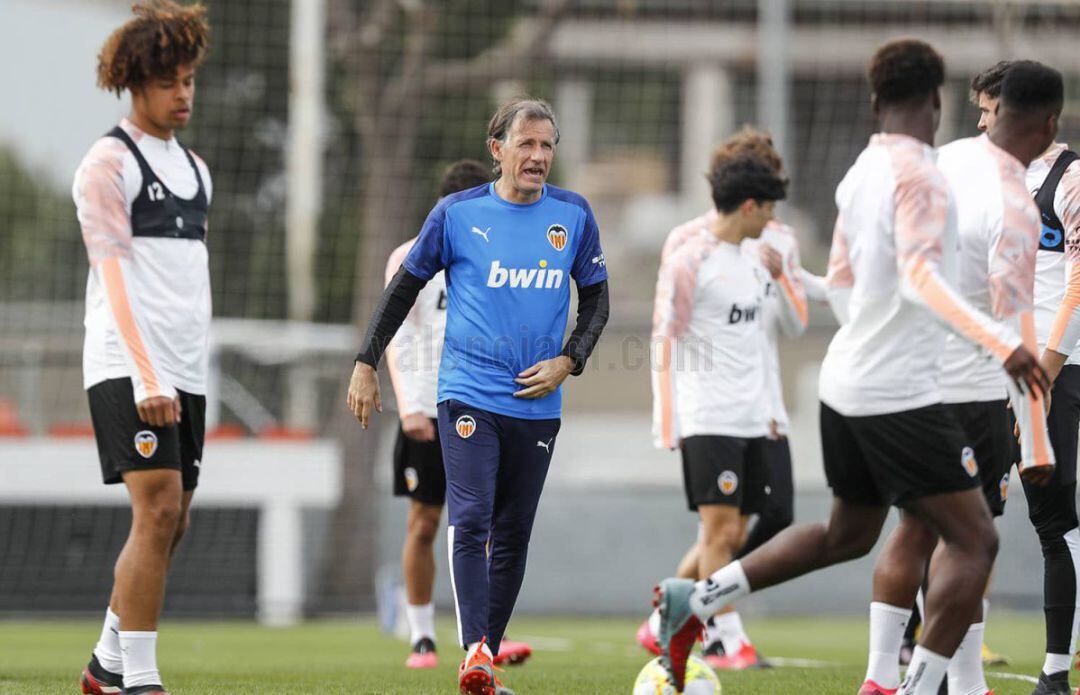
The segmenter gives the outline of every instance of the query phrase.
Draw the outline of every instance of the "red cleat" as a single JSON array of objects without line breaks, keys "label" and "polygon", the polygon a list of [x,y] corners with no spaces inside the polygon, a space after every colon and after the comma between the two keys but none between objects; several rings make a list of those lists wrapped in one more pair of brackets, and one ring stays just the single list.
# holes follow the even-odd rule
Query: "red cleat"
[{"label": "red cleat", "polygon": [[655,636],[650,628],[648,619],[646,619],[639,628],[636,634],[636,638],[639,644],[650,653],[659,656],[661,653],[661,649],[657,641]]},{"label": "red cleat", "polygon": [[758,653],[751,643],[744,642],[738,652],[710,658],[708,662],[715,670],[726,670],[733,671],[767,667],[765,660]]},{"label": "red cleat", "polygon": [[862,685],[859,690],[857,695],[896,695],[898,688],[891,688],[891,689],[880,686],[871,680],[867,680]]},{"label": "red cleat", "polygon": [[[465,695],[514,695],[512,691],[504,686],[495,675],[495,668],[491,659],[482,648],[477,650],[472,656],[462,663],[459,669],[459,692]],[[486,637],[482,642],[486,642]]]},{"label": "red cleat", "polygon": [[521,665],[532,656],[532,649],[527,643],[514,641],[503,639],[500,644],[498,654],[494,656],[493,663],[496,665]]},{"label": "red cleat", "polygon": [[123,679],[122,675],[105,670],[98,661],[97,657],[93,655],[91,659],[81,674],[80,682],[81,692],[85,695],[107,695],[123,693]]},{"label": "red cleat", "polygon": [[689,600],[694,588],[693,580],[673,579],[664,579],[654,590],[656,599],[655,604],[660,614],[660,626],[658,640],[661,650],[660,661],[670,676],[677,692],[682,692],[685,686],[686,664],[695,643],[700,637],[704,626],[700,619],[691,611]]}]

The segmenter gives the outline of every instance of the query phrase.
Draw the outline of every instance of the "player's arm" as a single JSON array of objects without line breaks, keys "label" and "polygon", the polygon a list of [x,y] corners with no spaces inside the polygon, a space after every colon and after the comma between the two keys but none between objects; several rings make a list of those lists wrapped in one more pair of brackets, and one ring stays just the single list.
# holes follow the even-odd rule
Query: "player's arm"
[{"label": "player's arm", "polygon": [[[421,394],[423,393],[422,372],[420,368],[422,325],[419,307],[414,304],[387,349],[385,354],[398,406],[398,411],[404,433],[411,438],[420,441],[433,441],[435,437],[434,427],[424,411]],[[403,245],[394,251],[389,258],[385,273],[386,285],[390,283],[403,261],[411,245]]]},{"label": "player's arm", "polygon": [[578,290],[578,309],[575,327],[559,355],[552,359],[540,361],[518,374],[514,381],[523,387],[513,394],[519,398],[541,398],[553,392],[568,376],[581,374],[590,355],[598,342],[609,316],[608,280],[605,255],[601,246],[597,223],[588,204],[582,198],[581,202],[585,215],[581,238],[577,246],[571,272]]},{"label": "player's arm", "polygon": [[765,242],[759,246],[761,259],[779,289],[779,308],[778,317],[780,328],[784,335],[790,338],[797,338],[803,334],[808,324],[808,311],[806,294],[798,272],[800,268],[797,242],[792,234],[792,246],[783,254]]},{"label": "player's arm", "polygon": [[850,260],[847,238],[844,233],[842,214],[836,219],[828,264],[827,276],[824,281],[826,297],[832,311],[838,322],[842,325],[849,321],[849,306],[850,296],[854,281]]},{"label": "player's arm", "polygon": [[1064,296],[1053,321],[1046,346],[1040,360],[1051,381],[1055,379],[1080,340],[1080,166],[1073,165],[1069,167],[1059,184],[1059,190],[1063,197],[1063,209],[1059,211],[1059,217],[1064,228],[1065,238],[1066,284]]},{"label": "player's arm", "polygon": [[1018,383],[1022,382],[1031,392],[1048,390],[1049,383],[1037,360],[1023,347],[1021,339],[1011,328],[995,321],[969,303],[952,289],[941,274],[942,240],[946,229],[948,209],[948,191],[940,177],[923,176],[916,173],[898,181],[895,197],[895,238],[900,291],[907,300],[924,306],[948,328],[970,341],[980,345],[1001,362],[1008,373]]},{"label": "player's arm", "polygon": [[445,206],[441,203],[428,215],[417,241],[400,267],[387,284],[370,320],[355,361],[347,396],[347,405],[366,430],[372,411],[381,412],[381,400],[376,369],[385,351],[413,307],[420,292],[429,280],[447,265],[449,250],[445,238]]},{"label": "player's arm", "polygon": [[798,275],[803,285],[804,291],[808,300],[827,304],[829,300],[827,286],[825,277],[816,275],[800,266],[798,269]]},{"label": "player's arm", "polygon": [[679,445],[681,435],[676,408],[677,396],[673,362],[679,337],[685,333],[690,321],[696,287],[697,268],[690,253],[678,253],[663,262],[659,271],[655,294],[652,330],[650,367],[653,396],[653,432],[655,445],[659,448],[676,449]]},{"label": "player's arm", "polygon": [[180,406],[177,391],[164,377],[153,345],[146,338],[146,319],[137,299],[130,291],[132,284],[132,232],[123,177],[123,144],[102,140],[91,151],[77,173],[73,191],[79,220],[91,267],[105,289],[109,308],[122,344],[133,387],[135,403],[141,419],[153,426],[168,426],[180,420]]}]

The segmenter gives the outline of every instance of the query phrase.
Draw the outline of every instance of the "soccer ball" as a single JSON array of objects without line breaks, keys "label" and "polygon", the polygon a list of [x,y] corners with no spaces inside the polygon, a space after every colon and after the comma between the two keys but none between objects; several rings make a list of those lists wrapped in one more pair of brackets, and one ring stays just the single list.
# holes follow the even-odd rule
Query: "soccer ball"
[{"label": "soccer ball", "polygon": [[[684,695],[721,695],[721,684],[716,675],[707,663],[698,657],[691,655],[687,661]],[[676,695],[676,690],[658,657],[647,663],[640,672],[635,682],[632,695]]]}]

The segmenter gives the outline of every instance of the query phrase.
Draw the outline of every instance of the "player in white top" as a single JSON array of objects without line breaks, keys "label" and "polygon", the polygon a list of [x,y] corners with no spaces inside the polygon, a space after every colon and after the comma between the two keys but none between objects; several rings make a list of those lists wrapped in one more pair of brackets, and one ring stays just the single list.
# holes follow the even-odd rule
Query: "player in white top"
[{"label": "player in white top", "polygon": [[658,588],[663,656],[679,689],[685,675],[685,661],[702,620],[751,593],[815,570],[864,555],[873,547],[892,504],[925,519],[940,531],[944,541],[929,587],[930,618],[900,693],[936,695],[949,660],[970,625],[996,553],[997,539],[961,429],[944,408],[937,382],[946,326],[981,344],[1034,392],[1047,387],[1044,373],[1016,333],[975,308],[949,287],[943,275],[955,247],[955,219],[945,182],[933,163],[932,141],[940,116],[944,63],[939,54],[925,42],[908,39],[886,43],[874,55],[869,68],[873,107],[883,132],[875,134],[837,189],[838,218],[830,258],[829,282],[833,307],[844,322],[830,345],[820,374],[821,426],[826,475],[835,499],[828,522],[792,526],[741,560],[723,567],[704,582],[665,579]]},{"label": "player in white top", "polygon": [[[780,332],[792,338],[802,334],[806,325],[806,299],[800,277],[805,271],[799,266],[798,245],[792,228],[773,220],[764,227],[761,238],[744,240],[740,248],[751,262],[761,264],[767,272],[757,274],[765,280],[762,324],[766,338],[765,358],[768,399],[768,431],[763,446],[763,453],[769,474],[763,502],[736,557],[746,554],[792,523],[794,508],[791,458],[787,440],[788,422],[780,378],[777,340]],[[704,657],[714,669],[725,670],[749,668],[759,664],[759,657],[743,627],[739,614],[732,610],[709,620],[703,647]],[[749,155],[758,156],[782,176],[782,161],[767,133],[747,127],[717,147],[712,156],[710,168],[714,170],[734,157]],[[714,209],[673,229],[665,240],[661,256],[661,264],[689,239],[708,234],[718,215]],[[637,639],[649,652],[660,653],[656,638],[659,615],[655,611],[638,629]],[[700,539],[687,552],[678,567],[677,577],[699,578]],[[672,395],[656,390],[654,405],[657,415],[661,412],[664,399]]]},{"label": "player in white top", "polygon": [[[658,278],[653,327],[654,436],[658,446],[680,449],[688,504],[701,521],[695,576],[707,576],[730,560],[744,543],[748,516],[763,510],[770,475],[765,458],[765,438],[769,433],[770,406],[764,335],[766,271],[755,254],[748,254],[740,247],[744,240],[759,237],[772,214],[773,201],[784,198],[786,184],[775,168],[761,158],[743,153],[715,162],[709,178],[717,213],[707,226],[663,259]],[[722,653],[711,653],[710,659],[758,663],[758,658],[739,624],[726,626],[731,633]],[[739,622],[736,614],[726,620]]]},{"label": "player in white top", "polygon": [[[1061,81],[1052,70],[1036,64],[1017,64],[1016,72],[1006,80],[996,125],[989,135],[959,140],[940,148],[937,163],[952,192],[958,218],[959,246],[955,287],[973,306],[1013,325],[1032,354],[1037,351],[1033,313],[1035,258],[1040,228],[1038,213],[1024,182],[1028,163],[1052,143],[1060,110]],[[954,334],[947,337],[941,380],[944,401],[964,431],[968,445],[973,449],[988,506],[994,517],[1003,513],[1009,470],[1015,460],[1028,483],[1040,474],[1044,485],[1052,476],[1054,459],[1046,429],[1045,405],[1039,394],[1024,394],[979,347]],[[937,535],[913,514],[905,514],[877,559],[871,617],[871,654],[864,688],[867,693],[889,692],[899,684],[898,655],[905,626],[926,565],[937,542]],[[982,605],[948,669],[949,692],[982,695],[988,691],[983,672],[981,650],[985,624]],[[1022,444],[1019,459],[1013,457],[1013,428],[1006,405],[1006,394],[1018,421]],[[1040,85],[1051,87],[1049,95],[1034,88]]]},{"label": "player in white top", "polygon": [[[1076,490],[1077,434],[1080,427],[1080,367],[1076,349],[1080,328],[1080,262],[1080,170],[1076,154],[1060,143],[1055,143],[1032,162],[1027,171],[1027,189],[1035,198],[1042,224],[1036,260],[1034,287],[1036,339],[1042,351],[1040,360],[1053,382],[1053,396],[1048,415],[1049,438],[1058,465],[1048,486],[1024,485],[1031,521],[1039,537],[1044,561],[1044,610],[1046,618],[1046,654],[1036,694],[1070,693],[1068,674],[1075,648],[1080,567],[1080,533],[1077,529]],[[1004,77],[1014,63],[1002,61],[972,79],[972,92],[981,112],[979,129],[985,131],[994,126]]]},{"label": "player in white top", "polygon": [[131,531],[115,567],[115,581],[99,642],[81,680],[83,693],[165,693],[156,663],[157,627],[170,558],[188,523],[188,511],[197,482],[202,455],[211,303],[206,239],[211,183],[207,166],[177,142],[174,133],[188,123],[194,102],[195,72],[208,50],[209,31],[203,6],[184,6],[167,0],[134,6],[135,17],[111,34],[99,55],[98,84],[115,93],[131,92],[132,109],[128,118],[93,145],[77,170],[72,191],[90,263],[86,297],[84,375],[104,482],[126,484],[133,512]]}]

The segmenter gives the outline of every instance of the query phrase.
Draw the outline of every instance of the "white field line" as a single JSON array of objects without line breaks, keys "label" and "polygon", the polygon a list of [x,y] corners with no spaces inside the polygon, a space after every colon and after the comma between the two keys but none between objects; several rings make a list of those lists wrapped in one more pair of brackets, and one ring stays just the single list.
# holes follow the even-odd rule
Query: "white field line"
[{"label": "white field line", "polygon": [[989,678],[997,678],[1009,680],[1015,680],[1034,684],[1038,683],[1038,679],[1032,676],[996,671],[985,671],[985,675]]}]

